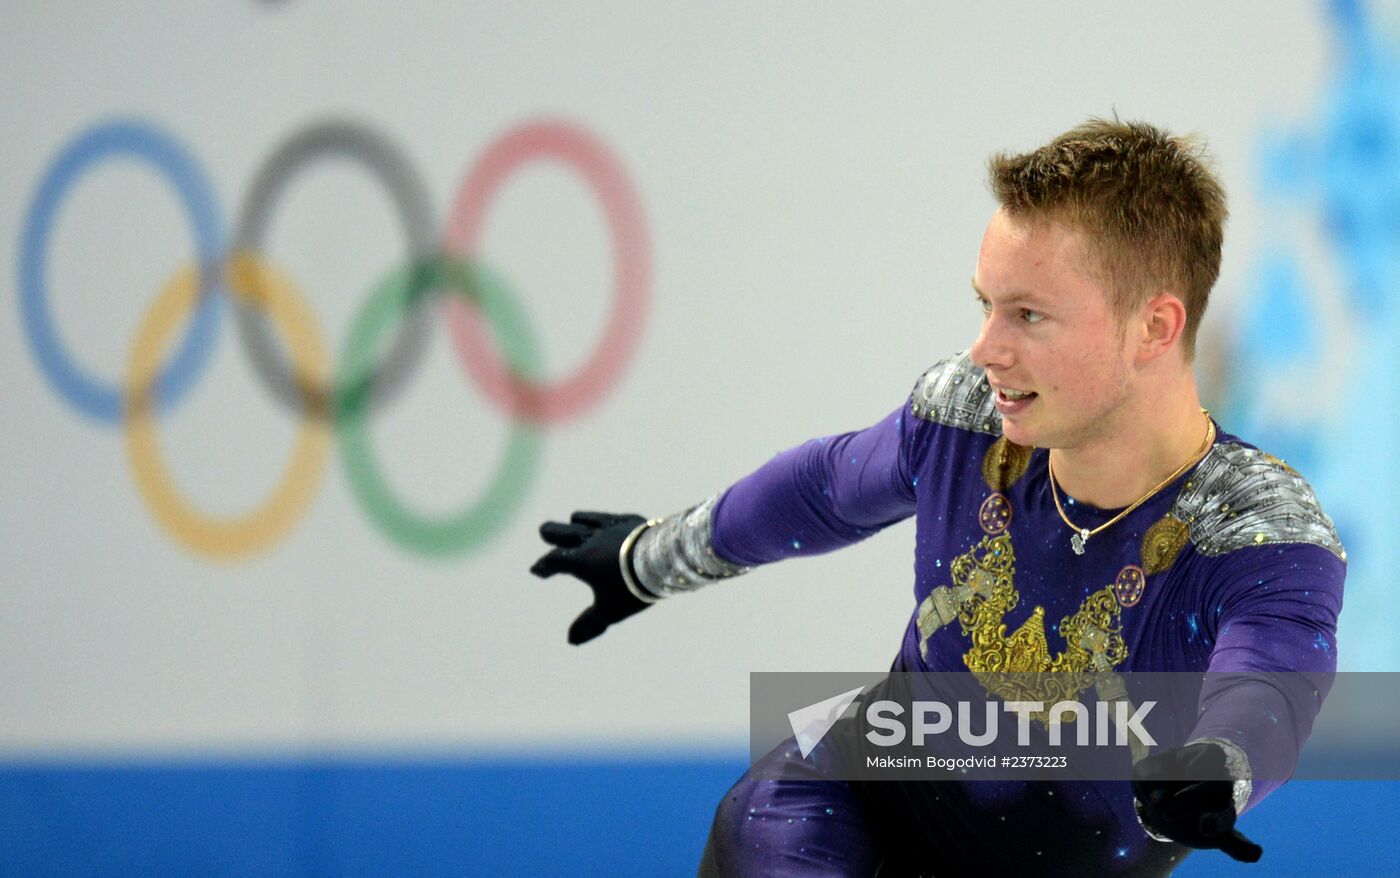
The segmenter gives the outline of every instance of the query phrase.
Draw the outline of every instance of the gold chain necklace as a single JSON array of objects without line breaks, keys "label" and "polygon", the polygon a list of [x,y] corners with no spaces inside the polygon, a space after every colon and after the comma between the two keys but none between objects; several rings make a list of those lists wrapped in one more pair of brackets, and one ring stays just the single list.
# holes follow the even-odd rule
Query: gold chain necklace
[{"label": "gold chain necklace", "polygon": [[1129,506],[1124,509],[1108,521],[1091,530],[1075,525],[1066,514],[1059,498],[1051,458],[1047,455],[1047,467],[1052,496],[1056,508],[1062,520],[1075,532],[1071,538],[1071,546],[1076,555],[1084,554],[1086,544],[1089,538],[1118,522],[1160,491],[1203,458],[1213,443],[1216,435],[1216,429],[1207,409],[1202,408],[1201,412],[1206,417],[1208,429],[1203,443],[1191,457],[1170,475]]}]

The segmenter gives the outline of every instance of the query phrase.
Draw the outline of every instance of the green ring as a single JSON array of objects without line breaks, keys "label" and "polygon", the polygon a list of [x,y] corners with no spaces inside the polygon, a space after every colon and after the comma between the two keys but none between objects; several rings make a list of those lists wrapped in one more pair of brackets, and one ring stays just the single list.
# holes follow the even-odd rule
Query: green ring
[{"label": "green ring", "polygon": [[[377,467],[366,427],[370,387],[365,381],[363,391],[336,408],[335,421],[344,464],[351,487],[371,519],[396,543],[425,555],[442,556],[469,551],[485,542],[517,509],[540,462],[541,433],[520,422],[513,423],[503,457],[483,497],[464,510],[442,519],[427,518],[407,508],[393,493]],[[360,387],[350,379],[373,372],[377,340],[407,316],[429,290],[443,290],[465,297],[478,307],[494,331],[506,362],[515,375],[532,380],[541,373],[539,351],[527,319],[501,278],[478,264],[439,257],[394,271],[376,289],[356,316],[338,369],[341,387]],[[423,270],[428,271],[432,283],[423,283]]]}]

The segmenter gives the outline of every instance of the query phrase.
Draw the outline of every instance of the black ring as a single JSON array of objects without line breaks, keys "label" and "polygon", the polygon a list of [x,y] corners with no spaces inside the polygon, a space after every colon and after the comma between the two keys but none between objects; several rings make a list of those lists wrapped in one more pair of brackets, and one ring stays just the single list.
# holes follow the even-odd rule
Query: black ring
[{"label": "black ring", "polygon": [[[344,120],[328,120],[308,126],[285,141],[261,166],[245,199],[233,239],[233,252],[260,251],[275,199],[301,166],[325,157],[345,157],[364,165],[380,179],[396,206],[403,226],[411,265],[428,267],[437,251],[432,208],[426,188],[405,157],[388,138],[362,123]],[[370,372],[340,387],[317,386],[295,372],[265,316],[256,305],[257,296],[237,296],[236,314],[241,338],[258,375],[278,399],[295,410],[316,416],[334,416],[348,405],[377,407],[402,389],[425,352],[430,326],[428,309],[416,307],[403,323],[389,350]],[[431,272],[423,270],[411,301],[421,303]]]}]

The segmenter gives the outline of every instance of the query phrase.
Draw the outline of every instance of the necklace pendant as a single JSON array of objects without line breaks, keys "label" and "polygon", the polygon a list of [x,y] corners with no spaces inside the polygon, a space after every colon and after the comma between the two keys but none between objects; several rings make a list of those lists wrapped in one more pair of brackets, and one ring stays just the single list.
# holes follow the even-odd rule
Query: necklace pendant
[{"label": "necklace pendant", "polygon": [[1071,539],[1071,547],[1076,555],[1083,555],[1085,551],[1085,544],[1090,535],[1088,529],[1083,529],[1079,532],[1074,534]]}]

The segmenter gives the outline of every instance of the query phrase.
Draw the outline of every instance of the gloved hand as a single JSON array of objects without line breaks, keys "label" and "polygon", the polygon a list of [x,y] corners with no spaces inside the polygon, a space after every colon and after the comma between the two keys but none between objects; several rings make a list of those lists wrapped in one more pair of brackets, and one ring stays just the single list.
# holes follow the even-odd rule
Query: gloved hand
[{"label": "gloved hand", "polygon": [[1224,749],[1215,743],[1199,742],[1146,757],[1134,766],[1133,792],[1140,805],[1139,816],[1148,828],[1181,844],[1200,849],[1217,849],[1242,862],[1258,862],[1263,849],[1235,829],[1234,782],[1227,769]]},{"label": "gloved hand", "polygon": [[594,602],[573,621],[568,632],[568,643],[579,645],[599,636],[611,625],[647,608],[650,604],[639,599],[629,590],[623,578],[619,555],[622,544],[630,533],[647,520],[637,515],[579,511],[573,514],[569,524],[551,521],[543,523],[538,531],[545,541],[557,547],[544,555],[530,568],[530,572],[543,578],[562,572],[573,575],[588,584],[594,593]]}]

